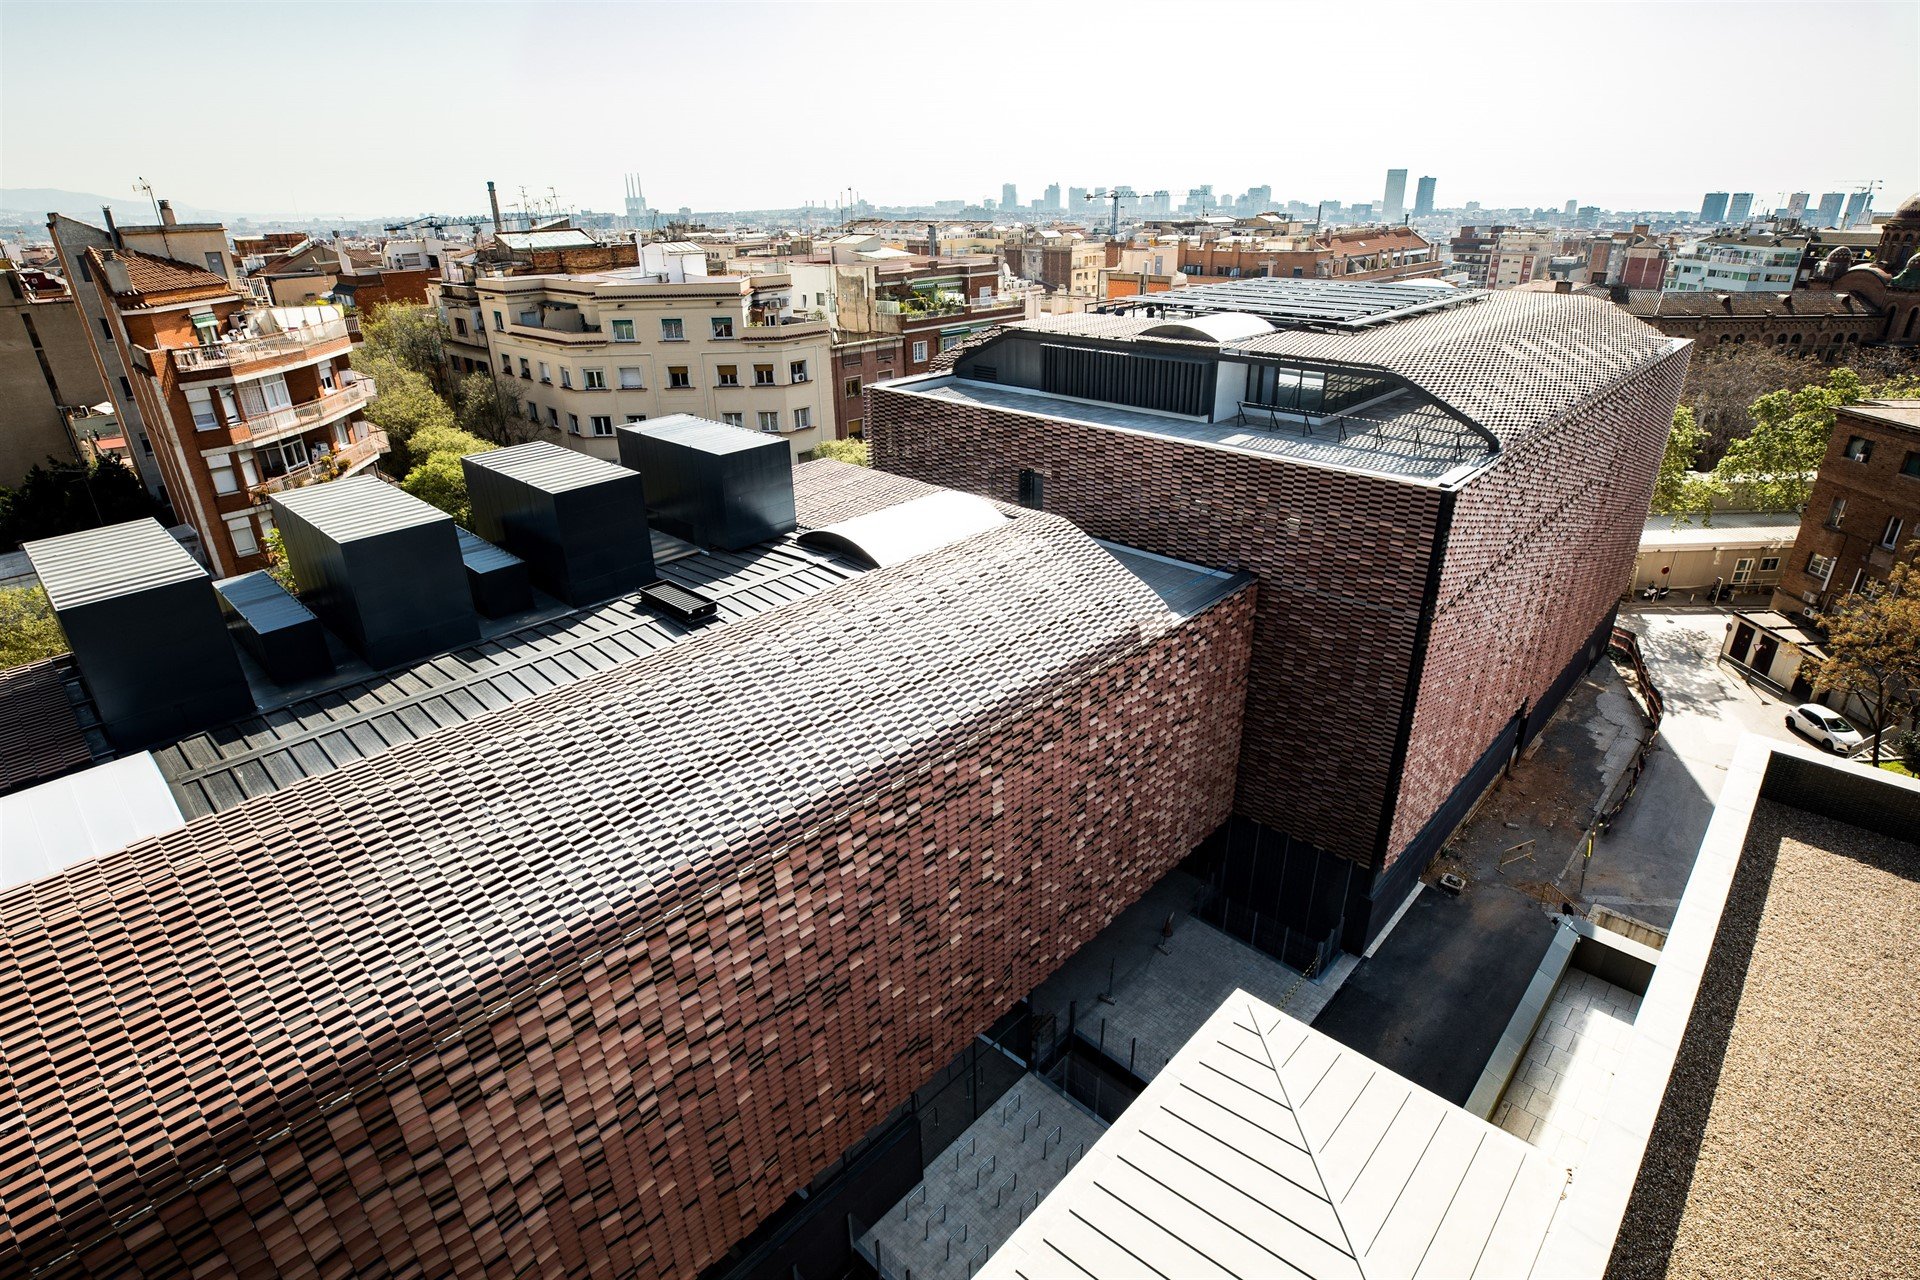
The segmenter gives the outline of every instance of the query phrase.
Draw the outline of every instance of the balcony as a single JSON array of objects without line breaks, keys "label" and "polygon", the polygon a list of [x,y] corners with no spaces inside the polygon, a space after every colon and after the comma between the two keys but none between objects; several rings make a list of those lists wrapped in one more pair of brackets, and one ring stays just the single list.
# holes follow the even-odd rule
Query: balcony
[{"label": "balcony", "polygon": [[337,449],[283,475],[272,478],[250,487],[249,492],[257,498],[341,477],[370,465],[388,450],[388,439],[384,432],[374,429],[366,438]]},{"label": "balcony", "polygon": [[231,431],[235,442],[261,442],[313,429],[361,407],[375,397],[376,387],[373,379],[357,376],[335,390],[309,402],[246,417]]},{"label": "balcony", "polygon": [[302,361],[336,353],[329,349],[336,344],[349,342],[354,328],[345,318],[336,319],[285,333],[231,337],[200,346],[169,348],[176,370],[184,374],[226,370],[235,365],[277,360]]},{"label": "balcony", "polygon": [[734,338],[749,342],[772,342],[826,336],[830,331],[828,323],[824,320],[793,320],[785,323],[753,323],[735,327]]}]

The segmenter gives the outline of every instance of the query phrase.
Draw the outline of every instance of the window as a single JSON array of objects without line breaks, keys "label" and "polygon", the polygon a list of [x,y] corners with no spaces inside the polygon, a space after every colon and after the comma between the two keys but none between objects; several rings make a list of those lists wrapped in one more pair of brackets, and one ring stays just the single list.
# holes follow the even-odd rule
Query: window
[{"label": "window", "polygon": [[1818,580],[1824,588],[1834,567],[1833,558],[1815,553],[1810,556],[1806,568],[1807,573]]},{"label": "window", "polygon": [[823,307],[826,305],[826,294],[823,292],[816,292],[815,296],[816,306]]},{"label": "window", "polygon": [[624,420],[628,423],[637,423],[645,421],[647,414],[629,413]]},{"label": "window", "polygon": [[529,421],[537,424],[539,421],[539,407],[530,401],[525,404],[526,415]]},{"label": "window", "polygon": [[1847,459],[1862,463],[1868,462],[1871,458],[1873,442],[1864,437],[1852,436],[1848,440],[1844,450],[1844,455]]},{"label": "window", "polygon": [[721,317],[717,316],[710,318],[712,337],[717,340],[733,339],[734,335],[733,320],[729,317]]},{"label": "window", "polygon": [[538,378],[539,382],[550,385],[552,381],[548,365],[544,361],[538,363]]},{"label": "window", "polygon": [[757,416],[760,430],[764,432],[777,432],[779,428],[779,415],[777,411],[760,411]]},{"label": "window", "polygon": [[1901,517],[1890,517],[1883,531],[1880,541],[1880,547],[1891,549],[1897,546],[1903,523]]},{"label": "window", "polygon": [[493,310],[492,315],[495,330],[501,332],[505,332],[506,326],[502,312],[498,310]]},{"label": "window", "polygon": [[803,360],[790,362],[790,381],[794,383],[805,383],[808,379],[807,361]]},{"label": "window", "polygon": [[559,424],[559,417],[557,409],[552,406],[547,407],[548,423],[551,427],[558,428]]},{"label": "window", "polygon": [[214,430],[219,428],[221,423],[213,407],[211,390],[199,387],[187,387],[185,392],[196,430]]},{"label": "window", "polygon": [[118,378],[121,388],[122,394],[127,400],[131,401],[133,394],[130,381],[126,376],[122,375]]},{"label": "window", "polygon": [[793,410],[793,423],[796,431],[811,429],[811,411],[809,407],[800,407]]},{"label": "window", "polygon": [[618,371],[619,379],[619,384],[622,389],[644,389],[641,369],[637,367],[620,367]]},{"label": "window", "polygon": [[572,386],[571,373],[569,368],[565,366],[560,366],[560,383],[561,387],[570,389]]},{"label": "window", "polygon": [[612,339],[616,342],[635,342],[635,328],[633,319],[616,319],[611,322]]},{"label": "window", "polygon": [[216,494],[225,495],[236,494],[239,490],[239,485],[233,466],[233,458],[229,455],[209,459],[209,472],[213,482]]},{"label": "window", "polygon": [[581,434],[579,419],[577,415],[570,413],[567,415],[568,431],[570,435],[578,436]]},{"label": "window", "polygon": [[744,414],[740,412],[727,412],[722,414],[722,421],[726,425],[738,428],[744,426]]},{"label": "window", "polygon": [[911,353],[911,360],[916,363],[923,362],[927,359],[928,345],[926,341],[917,341],[912,344]]},{"label": "window", "polygon": [[754,386],[769,386],[774,385],[773,365],[754,365]]},{"label": "window", "polygon": [[453,324],[456,335],[463,336],[467,335],[467,327],[466,322],[463,318],[455,317],[453,320]]},{"label": "window", "polygon": [[669,389],[686,389],[690,387],[688,368],[684,366],[668,366],[669,381],[668,385]]},{"label": "window", "polygon": [[661,328],[661,336],[663,341],[685,341],[682,319],[678,318],[662,318],[660,322]]},{"label": "window", "polygon": [[208,251],[204,253],[207,270],[212,274],[224,276],[226,272],[224,260],[220,253],[213,251]]},{"label": "window", "polygon": [[861,396],[863,388],[862,379],[857,376],[845,379],[843,386],[843,393],[846,398],[857,398]]},{"label": "window", "polygon": [[597,437],[612,436],[614,428],[611,416],[597,415],[590,418],[590,426],[593,435]]},{"label": "window", "polygon": [[1034,509],[1044,509],[1044,475],[1038,471],[1031,469],[1022,469],[1019,476],[1019,504],[1023,507]]},{"label": "window", "polygon": [[718,365],[717,370],[717,385],[721,387],[736,387],[740,386],[736,365]]},{"label": "window", "polygon": [[858,439],[863,438],[864,422],[862,418],[850,419],[847,425],[847,433],[850,438]]},{"label": "window", "polygon": [[604,369],[598,368],[583,368],[584,389],[591,390],[606,390],[607,386],[604,375]]},{"label": "window", "polygon": [[[215,389],[224,420],[229,424],[237,423],[241,417],[233,387],[221,386]],[[250,388],[253,412],[263,416],[267,410],[265,399],[256,388]]]},{"label": "window", "polygon": [[259,548],[252,521],[247,515],[239,515],[227,519],[226,523],[236,554],[244,557],[258,554]]},{"label": "window", "polygon": [[76,260],[80,276],[83,281],[91,283],[92,279],[91,273],[85,256]]},{"label": "window", "polygon": [[1780,564],[1780,557],[1763,557],[1759,563],[1759,572],[1764,573],[1777,572]]},{"label": "window", "polygon": [[945,351],[949,350],[958,344],[965,335],[961,334],[947,334],[940,337],[940,350]]},{"label": "window", "polygon": [[1841,528],[1844,520],[1846,505],[1846,498],[1833,499],[1826,521],[1827,527],[1834,529]]},{"label": "window", "polygon": [[519,359],[519,367],[520,377],[525,380],[532,380],[532,375],[530,363],[527,358],[523,357]]},{"label": "window", "polygon": [[98,318],[98,322],[105,337],[111,340],[113,336],[112,330],[109,321],[103,316]]},{"label": "window", "polygon": [[1905,456],[1901,469],[1901,474],[1909,477],[1920,478],[1920,451],[1909,451]]},{"label": "window", "polygon": [[501,358],[502,362],[502,371],[511,376],[512,371],[512,358],[504,353]]}]

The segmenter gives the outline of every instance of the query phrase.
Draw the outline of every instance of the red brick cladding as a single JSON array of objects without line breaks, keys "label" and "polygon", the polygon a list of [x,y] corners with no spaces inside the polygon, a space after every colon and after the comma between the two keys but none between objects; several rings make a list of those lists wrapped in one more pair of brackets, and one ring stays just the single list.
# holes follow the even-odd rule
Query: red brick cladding
[{"label": "red brick cladding", "polygon": [[1456,499],[1387,855],[1389,862],[1413,837],[1517,711],[1541,697],[1617,601],[1628,579],[1690,351],[1685,347],[1506,449],[1494,465],[1467,483]]},{"label": "red brick cladding", "polygon": [[1006,410],[919,398],[881,386],[869,390],[869,435],[875,467],[1007,502],[1017,502],[1022,468],[1044,473],[1046,509],[1065,516],[1092,535],[1203,564],[1245,567],[1261,580],[1236,811],[1371,867],[1392,788],[1391,775],[1442,494],[1430,487]]},{"label": "red brick cladding", "polygon": [[[1177,623],[1062,522],[1028,516],[1002,530],[667,650],[0,897],[0,959],[13,993],[0,1036],[0,1099],[12,1119],[0,1166],[0,1273],[48,1265],[52,1275],[432,1276],[691,1276],[755,1225],[1181,858],[1229,810],[1244,688],[1251,592]],[[1033,672],[1019,648],[1080,655],[1037,688],[1010,684],[974,658],[941,670],[929,661],[965,622],[985,634],[1063,594],[1075,599],[1008,648],[1007,669]],[[788,785],[771,787],[743,735],[788,734]],[[806,667],[794,659],[848,626],[877,647]],[[826,738],[873,742],[853,759],[807,737],[825,705],[845,713]],[[992,602],[1007,582],[1038,595]],[[890,675],[913,686],[876,699]],[[564,756],[594,767],[539,769]]]}]

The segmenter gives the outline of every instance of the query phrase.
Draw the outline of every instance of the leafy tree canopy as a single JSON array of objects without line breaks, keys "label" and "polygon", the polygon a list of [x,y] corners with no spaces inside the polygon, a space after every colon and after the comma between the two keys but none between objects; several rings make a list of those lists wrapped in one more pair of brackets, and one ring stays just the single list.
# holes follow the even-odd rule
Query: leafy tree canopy
[{"label": "leafy tree canopy", "polygon": [[45,465],[35,465],[15,488],[0,487],[0,550],[15,550],[21,542],[162,514],[162,510],[130,467],[104,455],[89,465],[49,458]]},{"label": "leafy tree canopy", "polygon": [[12,667],[66,652],[69,646],[56,618],[44,589],[37,585],[22,587],[0,588],[0,668]]},{"label": "leafy tree canopy", "polygon": [[864,467],[871,465],[870,450],[866,441],[860,439],[824,440],[812,450],[811,457],[829,459]]}]

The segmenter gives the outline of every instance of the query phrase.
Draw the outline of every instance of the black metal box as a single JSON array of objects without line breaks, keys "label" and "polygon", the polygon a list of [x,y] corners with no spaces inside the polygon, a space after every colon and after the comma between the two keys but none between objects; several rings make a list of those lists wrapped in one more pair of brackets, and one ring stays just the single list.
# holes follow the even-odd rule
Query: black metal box
[{"label": "black metal box", "polygon": [[334,666],[324,629],[317,616],[264,571],[257,571],[215,582],[215,589],[232,636],[258,661],[271,679],[280,684],[294,683],[332,671]]},{"label": "black metal box", "polygon": [[675,415],[645,423],[621,425],[616,432],[621,463],[641,473],[650,514],[660,529],[704,546],[733,551],[773,538],[796,528],[790,447],[782,438],[685,415]]},{"label": "black metal box", "polygon": [[518,557],[498,547],[465,529],[456,527],[463,563],[471,596],[477,610],[488,618],[497,618],[531,609],[533,602],[527,565]]},{"label": "black metal box", "polygon": [[479,633],[454,524],[450,516],[379,479],[364,474],[271,496],[271,503],[302,598],[332,628],[377,668],[389,667],[476,640]]},{"label": "black metal box", "polygon": [[50,600],[110,740],[121,750],[135,750],[250,713],[255,708],[240,663],[227,632],[210,576],[155,520],[144,519],[26,543],[23,547]]},{"label": "black metal box", "polygon": [[571,605],[580,606],[634,590],[655,577],[643,481],[633,470],[543,440],[461,458],[472,508],[472,531],[524,560],[535,585]]}]

